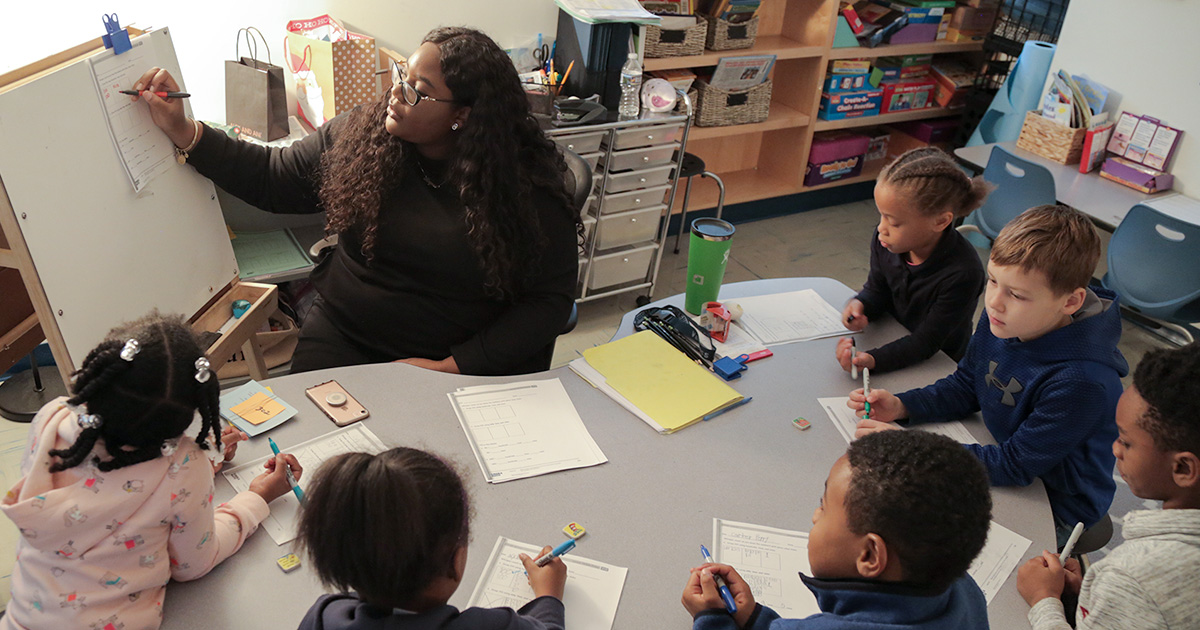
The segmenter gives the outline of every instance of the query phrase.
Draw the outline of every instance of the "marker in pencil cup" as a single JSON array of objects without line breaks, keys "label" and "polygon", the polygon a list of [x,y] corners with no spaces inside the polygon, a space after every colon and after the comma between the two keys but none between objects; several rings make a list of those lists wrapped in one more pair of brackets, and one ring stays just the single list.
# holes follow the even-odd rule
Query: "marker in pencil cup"
[{"label": "marker in pencil cup", "polygon": [[[303,504],[304,498],[304,493],[297,483],[288,464],[282,463],[284,467],[285,476],[293,492],[299,501]],[[269,446],[277,458],[281,453],[275,442],[272,438],[268,438]]]},{"label": "marker in pencil cup", "polygon": [[535,565],[539,567],[543,567],[550,563],[553,559],[562,555],[575,548],[576,544],[576,539],[568,539],[556,547],[550,552],[535,559]]},{"label": "marker in pencil cup", "polygon": [[867,398],[870,393],[869,372],[869,368],[864,367],[862,370],[864,399],[865,406],[863,419],[868,419],[870,415],[870,404]]},{"label": "marker in pencil cup", "polygon": [[[728,613],[733,614],[737,612],[737,607],[734,599],[725,581],[720,575],[713,573],[713,578],[718,587],[718,591],[725,604]],[[702,544],[700,547],[704,561],[711,564],[716,564],[706,547]]]},{"label": "marker in pencil cup", "polygon": [[1078,522],[1071,534],[1059,557],[1061,564],[1065,564],[1066,561],[1070,556],[1080,537],[1084,530],[1084,525],[1082,522]]}]

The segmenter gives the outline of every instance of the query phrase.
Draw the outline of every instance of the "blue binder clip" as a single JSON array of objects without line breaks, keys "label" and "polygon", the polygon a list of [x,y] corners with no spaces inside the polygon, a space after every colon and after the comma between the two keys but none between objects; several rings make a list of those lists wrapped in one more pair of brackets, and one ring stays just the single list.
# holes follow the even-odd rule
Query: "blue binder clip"
[{"label": "blue binder clip", "polygon": [[722,357],[713,363],[713,371],[727,381],[733,380],[741,377],[741,372],[747,369],[746,363],[749,359],[748,355],[744,354],[737,357]]},{"label": "blue binder clip", "polygon": [[109,48],[113,49],[114,54],[120,54],[131,49],[131,43],[128,32],[125,28],[120,28],[117,13],[102,15],[102,21],[106,30],[106,34],[102,36],[102,40],[106,49]]}]

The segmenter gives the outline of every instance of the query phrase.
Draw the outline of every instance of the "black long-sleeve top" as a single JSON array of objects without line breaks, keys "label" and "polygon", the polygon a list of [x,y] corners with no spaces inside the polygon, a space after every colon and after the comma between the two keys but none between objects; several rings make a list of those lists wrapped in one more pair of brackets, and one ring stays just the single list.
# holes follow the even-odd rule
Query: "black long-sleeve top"
[{"label": "black long-sleeve top", "polygon": [[[569,317],[577,276],[577,244],[574,220],[546,191],[536,190],[527,202],[536,205],[546,243],[534,265],[527,264],[514,299],[502,301],[484,293],[485,270],[468,242],[463,207],[452,185],[434,189],[414,169],[396,174],[396,183],[382,193],[372,261],[361,252],[362,237],[355,231],[341,232],[335,252],[321,261],[311,278],[330,316],[343,334],[363,348],[372,348],[396,359],[416,357],[438,360],[453,356],[462,374],[515,374],[547,369],[553,342]],[[275,213],[314,213],[323,211],[318,196],[321,153],[331,147],[346,118],[339,116],[288,148],[269,148],[233,139],[206,126],[188,162],[220,187],[256,207]]]},{"label": "black long-sleeve top", "polygon": [[872,236],[869,278],[856,297],[864,304],[864,313],[870,321],[888,312],[910,331],[909,335],[868,352],[875,358],[875,372],[882,372],[900,369],[927,359],[942,350],[957,362],[963,356],[972,332],[974,312],[985,281],[983,267],[973,246],[953,228],[947,228],[928,259],[918,265],[910,265],[903,255],[890,252],[879,243],[877,230]]}]

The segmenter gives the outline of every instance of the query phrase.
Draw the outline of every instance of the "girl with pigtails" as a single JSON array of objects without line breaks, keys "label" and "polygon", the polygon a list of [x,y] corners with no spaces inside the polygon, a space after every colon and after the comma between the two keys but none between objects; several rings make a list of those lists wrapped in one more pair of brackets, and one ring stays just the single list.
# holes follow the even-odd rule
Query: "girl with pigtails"
[{"label": "girl with pigtails", "polygon": [[0,629],[109,627],[156,628],[160,625],[165,588],[170,579],[184,581],[199,578],[240,548],[269,512],[268,503],[290,490],[283,470],[289,465],[298,477],[302,469],[292,455],[281,455],[267,462],[266,471],[253,480],[249,490],[220,505],[213,505],[214,471],[234,456],[237,441],[246,437],[235,429],[219,430],[218,380],[191,331],[182,318],[154,314],[116,329],[87,356],[72,382],[72,398],[56,398],[41,409],[33,421],[19,479],[0,503],[0,508],[20,529],[11,598]]}]

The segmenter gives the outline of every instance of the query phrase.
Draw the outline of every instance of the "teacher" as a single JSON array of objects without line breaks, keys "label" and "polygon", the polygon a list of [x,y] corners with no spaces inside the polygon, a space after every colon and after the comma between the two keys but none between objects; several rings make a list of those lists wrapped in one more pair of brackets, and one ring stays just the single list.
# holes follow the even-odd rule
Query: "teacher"
[{"label": "teacher", "polygon": [[340,237],[335,251],[321,258],[311,276],[319,296],[304,320],[291,372],[396,360],[443,372],[484,375],[517,374],[548,369],[555,339],[569,318],[576,284],[578,244],[583,228],[566,191],[564,160],[531,116],[515,70],[506,54],[485,33],[465,28],[439,28],[430,32],[405,65],[392,62],[393,89],[378,102],[343,113],[288,148],[268,148],[237,140],[186,117],[180,100],[159,98],[153,92],[180,89],[167,71],[152,67],[136,84],[154,119],[191,165],[226,191],[263,210],[276,213],[326,213],[326,232]]}]

